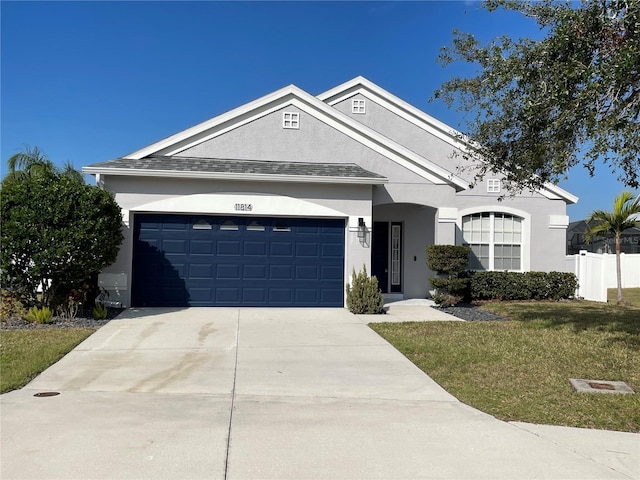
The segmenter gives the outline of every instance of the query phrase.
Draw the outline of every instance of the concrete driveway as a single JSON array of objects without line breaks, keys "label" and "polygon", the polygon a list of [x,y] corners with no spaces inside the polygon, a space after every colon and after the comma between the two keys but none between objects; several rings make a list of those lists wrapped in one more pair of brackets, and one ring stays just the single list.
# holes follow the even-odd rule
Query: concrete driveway
[{"label": "concrete driveway", "polygon": [[[640,435],[505,423],[460,403],[365,325],[368,317],[357,317],[342,309],[274,309],[192,308],[188,309],[131,309],[105,326],[21,390],[1,395],[1,479],[317,479],[433,478],[442,479],[640,479]],[[57,397],[34,397],[35,392],[58,391]]]}]

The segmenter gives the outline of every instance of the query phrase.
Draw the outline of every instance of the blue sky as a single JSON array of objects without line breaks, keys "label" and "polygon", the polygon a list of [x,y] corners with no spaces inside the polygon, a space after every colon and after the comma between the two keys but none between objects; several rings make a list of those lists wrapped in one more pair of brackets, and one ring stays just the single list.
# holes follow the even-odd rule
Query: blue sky
[{"label": "blue sky", "polygon": [[[292,83],[316,95],[359,74],[453,127],[459,127],[465,116],[439,102],[427,102],[437,87],[452,75],[468,71],[464,65],[443,68],[435,62],[441,46],[450,45],[453,29],[471,32],[484,41],[502,34],[536,37],[539,33],[534,23],[511,13],[486,13],[476,1],[356,2],[0,2],[1,29],[1,169],[6,171],[6,160],[27,145],[40,147],[56,163],[72,162],[76,169],[88,164],[120,157],[193,125]],[[560,186],[580,197],[580,203],[567,209],[572,221],[586,217],[594,208],[610,209],[615,195],[625,188],[604,166],[591,179],[582,168],[575,168]]]}]

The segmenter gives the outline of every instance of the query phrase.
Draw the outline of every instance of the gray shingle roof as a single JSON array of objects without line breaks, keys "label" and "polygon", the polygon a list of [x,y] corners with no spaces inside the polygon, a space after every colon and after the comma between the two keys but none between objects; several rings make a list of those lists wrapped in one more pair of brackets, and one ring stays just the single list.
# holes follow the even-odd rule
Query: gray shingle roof
[{"label": "gray shingle roof", "polygon": [[89,171],[94,169],[143,170],[185,172],[195,172],[229,174],[278,175],[314,177],[363,178],[384,180],[385,177],[364,169],[353,163],[320,163],[273,161],[202,158],[171,156],[151,156],[140,159],[130,159],[122,158],[93,164],[85,167]]}]

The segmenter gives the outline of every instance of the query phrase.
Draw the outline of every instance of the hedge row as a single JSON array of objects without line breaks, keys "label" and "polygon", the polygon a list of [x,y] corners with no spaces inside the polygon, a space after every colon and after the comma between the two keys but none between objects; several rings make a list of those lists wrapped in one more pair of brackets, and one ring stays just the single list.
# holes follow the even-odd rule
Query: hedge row
[{"label": "hedge row", "polygon": [[577,278],[573,273],[557,272],[526,272],[522,273],[516,272],[489,271],[485,272],[475,272],[471,274],[470,289],[471,300],[543,300],[547,299],[554,300],[566,299],[574,297],[578,284]]}]

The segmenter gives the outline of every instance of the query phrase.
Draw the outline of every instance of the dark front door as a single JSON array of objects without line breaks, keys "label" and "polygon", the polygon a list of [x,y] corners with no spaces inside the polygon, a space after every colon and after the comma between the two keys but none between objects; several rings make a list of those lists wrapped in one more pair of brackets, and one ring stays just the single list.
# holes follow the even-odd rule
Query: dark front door
[{"label": "dark front door", "polygon": [[389,224],[386,222],[374,222],[372,244],[372,275],[376,276],[382,293],[389,293],[388,286],[389,244]]}]

